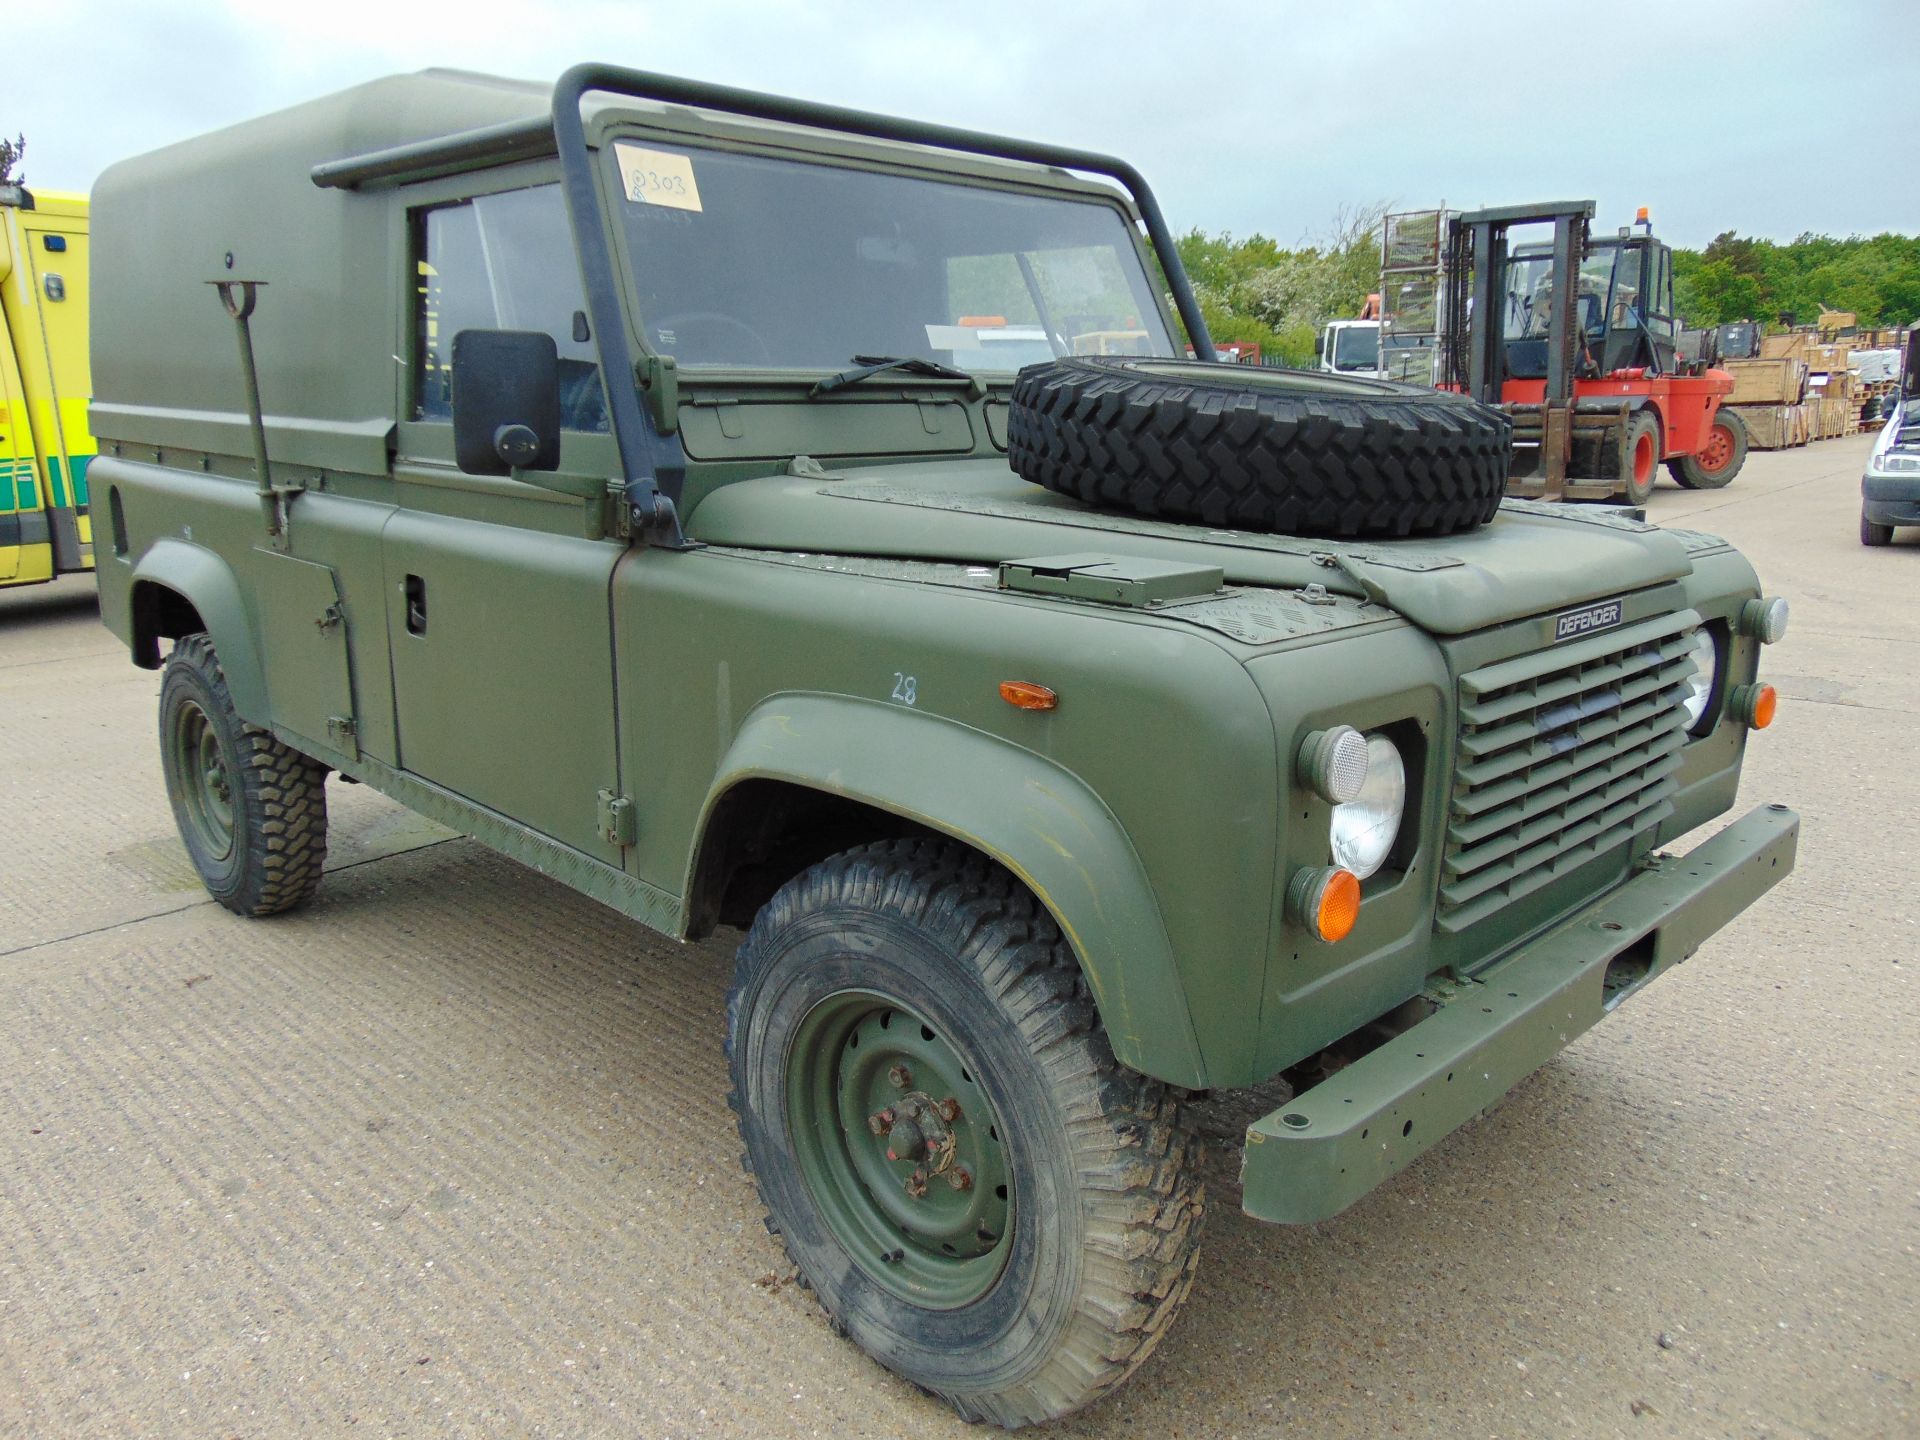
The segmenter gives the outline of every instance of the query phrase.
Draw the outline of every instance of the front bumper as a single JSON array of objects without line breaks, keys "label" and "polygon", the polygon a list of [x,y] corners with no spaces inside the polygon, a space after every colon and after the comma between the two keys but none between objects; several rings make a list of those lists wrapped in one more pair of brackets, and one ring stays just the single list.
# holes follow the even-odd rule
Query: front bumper
[{"label": "front bumper", "polygon": [[1862,477],[1863,517],[1874,525],[1920,526],[1920,473],[1881,474],[1869,472]]},{"label": "front bumper", "polygon": [[1284,1223],[1310,1223],[1336,1215],[1498,1099],[1606,1015],[1622,998],[1697,950],[1701,943],[1792,871],[1800,818],[1781,805],[1756,809],[1686,855],[1652,859],[1646,869],[1455,989],[1435,1013],[1248,1127],[1243,1162],[1243,1209],[1255,1218]]}]

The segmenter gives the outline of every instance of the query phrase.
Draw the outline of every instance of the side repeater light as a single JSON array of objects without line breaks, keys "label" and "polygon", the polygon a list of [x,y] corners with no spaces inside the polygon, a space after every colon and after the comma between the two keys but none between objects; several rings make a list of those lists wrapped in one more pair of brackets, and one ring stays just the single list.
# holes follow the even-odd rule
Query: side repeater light
[{"label": "side repeater light", "polygon": [[1006,703],[1023,710],[1049,711],[1058,707],[1058,695],[1049,688],[1035,683],[1022,681],[1003,681],[999,686],[999,694]]},{"label": "side repeater light", "polygon": [[1368,777],[1369,752],[1366,738],[1352,726],[1338,725],[1308,734],[1296,757],[1296,774],[1299,782],[1332,804],[1344,804],[1358,797]]},{"label": "side repeater light", "polygon": [[1350,934],[1358,918],[1361,899],[1360,881],[1352,872],[1339,868],[1309,868],[1298,872],[1289,886],[1287,907],[1292,918],[1324,942],[1336,943]]}]

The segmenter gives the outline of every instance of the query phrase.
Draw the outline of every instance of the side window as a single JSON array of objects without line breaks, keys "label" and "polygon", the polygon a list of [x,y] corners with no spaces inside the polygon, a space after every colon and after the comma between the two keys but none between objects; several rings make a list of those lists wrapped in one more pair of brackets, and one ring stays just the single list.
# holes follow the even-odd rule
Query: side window
[{"label": "side window", "polygon": [[573,245],[557,184],[483,196],[420,212],[415,216],[416,310],[416,365],[413,419],[450,420],[452,342],[463,329],[541,330],[554,338],[559,352],[563,428],[602,432],[608,428],[595,348],[586,334],[585,301]]},{"label": "side window", "polygon": [[1646,310],[1643,320],[1650,334],[1662,341],[1671,342],[1676,328],[1672,319],[1670,250],[1650,246],[1647,251],[1648,288]]}]

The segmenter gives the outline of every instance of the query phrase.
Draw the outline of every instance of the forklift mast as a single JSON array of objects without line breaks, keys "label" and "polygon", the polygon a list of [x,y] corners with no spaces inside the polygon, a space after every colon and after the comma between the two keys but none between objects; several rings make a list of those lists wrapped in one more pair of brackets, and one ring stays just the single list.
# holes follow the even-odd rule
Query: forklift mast
[{"label": "forklift mast", "polygon": [[1592,200],[1485,209],[1456,215],[1450,228],[1450,267],[1456,276],[1470,277],[1470,283],[1453,288],[1447,381],[1483,403],[1498,404],[1507,375],[1504,316],[1510,255],[1509,231],[1514,227],[1552,222],[1551,316],[1548,325],[1547,403],[1565,405],[1571,398],[1577,342],[1577,279],[1579,266],[1588,249],[1588,234],[1595,207]]},{"label": "forklift mast", "polygon": [[1578,331],[1577,278],[1595,208],[1591,200],[1481,209],[1456,216],[1450,229],[1450,273],[1470,280],[1452,287],[1446,353],[1447,383],[1484,404],[1500,405],[1508,368],[1504,321],[1510,256],[1509,231],[1516,226],[1552,223],[1550,309],[1547,330],[1544,403],[1541,418],[1541,467],[1548,498],[1558,498],[1563,492],[1570,449]]}]

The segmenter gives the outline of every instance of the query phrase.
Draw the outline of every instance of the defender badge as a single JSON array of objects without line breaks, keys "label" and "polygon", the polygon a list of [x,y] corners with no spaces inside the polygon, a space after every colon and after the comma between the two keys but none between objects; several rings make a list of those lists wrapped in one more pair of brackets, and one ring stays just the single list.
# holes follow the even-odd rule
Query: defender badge
[{"label": "defender badge", "polygon": [[1556,620],[1555,643],[1616,627],[1623,620],[1623,605],[1621,600],[1615,599],[1560,614]]}]

